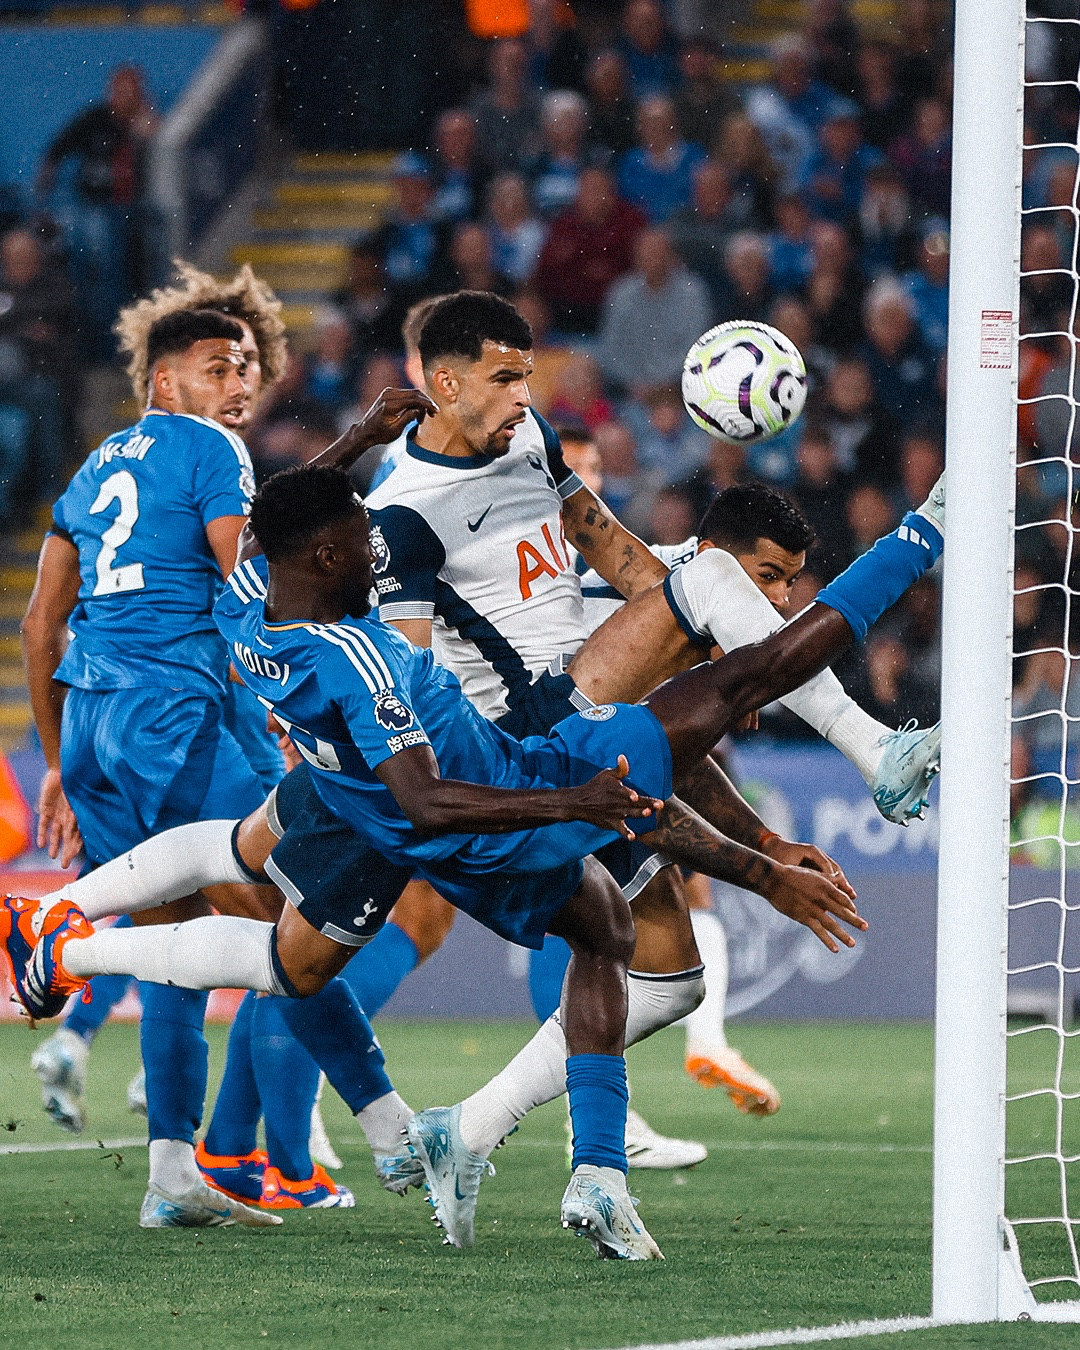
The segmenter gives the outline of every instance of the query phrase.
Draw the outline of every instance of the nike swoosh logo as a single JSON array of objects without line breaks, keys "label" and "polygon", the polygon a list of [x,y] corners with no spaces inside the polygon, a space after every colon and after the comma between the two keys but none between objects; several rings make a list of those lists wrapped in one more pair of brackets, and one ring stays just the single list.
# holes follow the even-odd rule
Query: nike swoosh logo
[{"label": "nike swoosh logo", "polygon": [[490,504],[475,522],[467,521],[467,527],[469,531],[474,533],[478,531],[484,520],[494,504]]}]

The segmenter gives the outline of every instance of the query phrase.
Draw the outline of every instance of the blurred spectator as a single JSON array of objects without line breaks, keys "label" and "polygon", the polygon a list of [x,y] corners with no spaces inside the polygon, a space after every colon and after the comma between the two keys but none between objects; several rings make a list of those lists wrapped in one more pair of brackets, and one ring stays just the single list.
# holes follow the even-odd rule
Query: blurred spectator
[{"label": "blurred spectator", "polygon": [[[383,389],[403,387],[403,374],[400,362],[386,353],[377,353],[368,360],[355,387],[355,401],[342,409],[337,415],[337,432],[342,434],[368,410]],[[374,475],[379,467],[382,455],[373,449],[371,453],[365,453],[348,472],[358,492],[364,494],[370,489]]]},{"label": "blurred spectator", "polygon": [[604,501],[620,519],[629,524],[628,513],[640,485],[639,469],[633,435],[621,421],[609,420],[596,428],[594,434],[596,446],[600,456],[604,481]]},{"label": "blurred spectator", "polygon": [[725,489],[743,481],[746,476],[746,458],[743,446],[711,438],[708,459],[702,469],[683,485],[694,503],[695,518],[699,520],[714,498]]},{"label": "blurred spectator", "polygon": [[621,157],[618,169],[619,189],[628,202],[640,207],[653,223],[666,221],[674,212],[692,201],[694,171],[706,156],[701,146],[680,140],[676,127],[675,105],[670,97],[658,95],[644,100],[639,105],[637,116],[638,145]]},{"label": "blurred spectator", "polygon": [[1046,205],[1061,208],[1051,215],[1042,216],[1043,223],[1053,230],[1057,241],[1059,255],[1064,258],[1071,258],[1077,234],[1075,210],[1077,205],[1076,163],[1055,165],[1049,174]]},{"label": "blurred spectator", "polygon": [[924,214],[947,217],[950,205],[951,181],[951,132],[949,110],[944,102],[936,98],[924,98],[916,107],[911,131],[895,140],[889,148],[889,155],[898,168],[911,200]]},{"label": "blurred spectator", "polygon": [[574,355],[569,348],[552,340],[550,332],[550,317],[546,305],[534,291],[518,292],[513,298],[514,303],[531,328],[533,341],[533,370],[528,380],[534,408],[542,415],[548,417],[560,373]]},{"label": "blurred spectator", "polygon": [[529,0],[529,32],[530,68],[534,83],[542,88],[583,90],[585,67],[589,55],[577,29],[573,9],[568,0]]},{"label": "blurred spectator", "polygon": [[903,275],[900,282],[909,292],[914,306],[916,322],[923,340],[932,351],[939,354],[945,351],[947,340],[948,309],[949,237],[944,221],[929,222],[922,234],[917,269]]},{"label": "blurred spectator", "polygon": [[771,156],[781,172],[781,185],[784,190],[793,190],[803,178],[815,148],[815,139],[829,105],[835,97],[834,91],[812,76],[813,53],[805,39],[797,35],[786,35],[776,40],[772,49],[773,76],[771,82],[752,88],[747,94],[745,104],[747,114],[763,135]]},{"label": "blurred spectator", "polygon": [[896,73],[897,49],[888,43],[870,39],[859,46],[856,61],[857,75],[855,97],[862,111],[861,120],[864,139],[870,145],[883,150],[906,130],[911,114],[910,93],[898,82]]},{"label": "blurred spectator", "polygon": [[307,375],[304,391],[307,396],[336,414],[348,401],[349,389],[354,371],[350,361],[352,346],[352,332],[346,316],[340,311],[327,308],[316,317],[314,346],[307,363]]},{"label": "blurred spectator", "polygon": [[606,170],[591,168],[582,173],[577,202],[553,221],[533,282],[549,307],[554,325],[565,332],[593,333],[599,324],[602,306],[611,285],[633,267],[634,243],[646,222],[643,214],[617,196],[613,176]]},{"label": "blurred spectator", "polygon": [[905,644],[899,638],[886,634],[871,634],[866,646],[863,679],[852,684],[851,692],[862,708],[872,717],[891,727],[900,727],[913,717],[923,725],[937,721],[936,701],[930,701],[915,681],[911,680],[912,658]]},{"label": "blurred spectator", "polygon": [[675,96],[677,130],[684,141],[706,146],[711,144],[725,118],[740,111],[739,101],[729,86],[720,79],[717,72],[718,56],[714,44],[703,38],[691,37],[681,45],[679,53],[681,84]]},{"label": "blurred spectator", "polygon": [[845,512],[846,521],[853,541],[852,553],[855,557],[870,549],[876,540],[891,531],[897,523],[894,510],[888,498],[881,489],[869,483],[863,482],[853,488],[846,501]]},{"label": "blurred spectator", "polygon": [[809,555],[811,564],[829,579],[837,575],[851,555],[851,536],[843,510],[844,498],[851,485],[851,477],[842,471],[837,453],[827,429],[820,424],[810,423],[804,427],[797,452],[797,474],[791,486],[791,493],[803,510],[815,532],[816,540]]},{"label": "blurred spectator", "polygon": [[561,441],[564,459],[569,468],[576,473],[587,488],[599,497],[603,498],[603,467],[600,453],[592,436],[586,429],[574,424],[557,424],[554,428]]},{"label": "blurred spectator", "polygon": [[0,241],[0,340],[18,347],[17,365],[25,372],[44,375],[66,391],[68,405],[72,413],[82,363],[78,335],[78,319],[72,286],[60,264],[45,252],[40,237],[28,229],[16,228],[5,233]]},{"label": "blurred spectator", "polygon": [[798,194],[786,194],[778,199],[775,209],[777,228],[768,239],[771,277],[773,285],[780,291],[801,291],[808,280],[813,268],[813,252],[811,230],[812,216],[804,198]]},{"label": "blurred spectator", "polygon": [[699,164],[694,172],[692,202],[674,213],[667,224],[675,247],[684,264],[714,287],[723,270],[726,247],[736,227],[730,212],[733,198],[729,179],[723,167],[714,159],[706,159]]},{"label": "blurred spectator", "polygon": [[884,413],[877,401],[870,373],[865,363],[857,360],[845,360],[836,365],[827,382],[825,402],[822,411],[824,425],[835,451],[840,469],[845,474],[856,475],[860,482],[891,490],[898,480],[896,423]]},{"label": "blurred spectator", "polygon": [[740,228],[766,230],[774,224],[773,206],[779,175],[760,130],[746,115],[741,113],[732,115],[725,120],[712,144],[712,152],[727,174],[732,188],[732,202],[729,208],[733,223]]},{"label": "blurred spectator", "polygon": [[838,92],[849,95],[854,93],[855,55],[859,45],[859,33],[846,0],[808,0],[802,32],[812,51],[815,75]]},{"label": "blurred spectator", "polygon": [[462,289],[489,291],[508,297],[515,287],[512,279],[496,271],[494,266],[492,241],[486,226],[473,222],[462,222],[454,230],[450,252],[449,266],[438,274],[439,289],[446,292]]},{"label": "blurred spectator", "polygon": [[518,285],[525,283],[535,271],[548,229],[534,214],[527,186],[523,177],[514,171],[496,175],[491,182],[487,196],[487,212],[494,268]]},{"label": "blurred spectator", "polygon": [[925,501],[944,469],[944,455],[942,447],[934,437],[920,433],[914,433],[905,437],[900,444],[899,459],[899,490],[897,494],[897,509],[900,516],[910,510],[914,510]]},{"label": "blurred spectator", "polygon": [[629,93],[629,82],[624,60],[616,50],[606,50],[598,53],[593,59],[587,74],[587,92],[589,104],[590,130],[594,143],[605,147],[615,155],[620,155],[632,148],[635,138],[635,105]]},{"label": "blurred spectator", "polygon": [[622,14],[619,48],[626,64],[634,97],[639,101],[658,95],[671,93],[678,83],[679,72],[675,44],[667,26],[663,8],[658,0],[628,0]]},{"label": "blurred spectator", "polygon": [[1069,463],[1080,464],[1080,428],[1075,408],[1076,388],[1076,359],[1072,342],[1068,335],[1068,314],[1061,314],[1056,318],[1061,330],[1050,346],[1052,362],[1033,395],[1039,400],[1033,405],[1036,435],[1035,454],[1041,459],[1057,460],[1036,466],[1040,495],[1045,498],[1064,496],[1070,489]]},{"label": "blurred spectator", "polygon": [[374,237],[373,241],[383,260],[383,267],[389,280],[398,287],[423,288],[444,262],[449,242],[449,224],[435,220],[433,209],[433,190],[429,165],[421,156],[412,152],[404,152],[395,159],[393,170],[395,201],[385,223]]},{"label": "blurred spectator", "polygon": [[606,303],[598,354],[605,373],[618,388],[631,390],[640,398],[652,387],[678,380],[688,348],[710,325],[711,311],[705,282],[684,267],[672,247],[670,235],[663,228],[648,228],[639,235],[634,248],[635,270],[612,286]]},{"label": "blurred spectator", "polygon": [[694,425],[686,414],[679,383],[659,385],[648,392],[642,404],[631,404],[625,416],[635,435],[639,464],[652,480],[663,486],[679,483],[689,478],[706,464],[710,450],[711,438]]},{"label": "blurred spectator", "polygon": [[716,284],[714,292],[715,311],[720,322],[738,319],[764,321],[775,297],[771,282],[768,246],[762,236],[749,231],[741,231],[729,240],[724,256],[724,269]]},{"label": "blurred spectator", "polygon": [[899,422],[918,426],[937,420],[939,413],[935,357],[919,333],[914,321],[913,303],[907,292],[894,282],[881,280],[871,288],[865,304],[866,342],[863,351],[878,399],[886,412]]},{"label": "blurred spectator", "polygon": [[867,174],[858,217],[863,272],[870,278],[875,278],[884,272],[898,272],[910,264],[914,251],[914,233],[911,222],[912,206],[898,170],[891,162],[887,161],[870,169]]},{"label": "blurred spectator", "polygon": [[540,150],[540,101],[527,79],[528,53],[524,43],[514,39],[504,39],[492,43],[489,58],[489,87],[474,98],[471,109],[476,118],[478,142],[481,156],[489,172],[526,166]]},{"label": "blurred spectator", "polygon": [[1068,314],[1073,304],[1076,280],[1064,264],[1054,229],[1041,225],[1026,228],[1022,235],[1020,299],[1021,333],[1051,333],[1067,326],[1061,324],[1062,313]]},{"label": "blurred spectator", "polygon": [[645,531],[647,542],[659,546],[678,546],[695,535],[699,518],[693,498],[682,488],[672,486],[661,489],[654,497],[650,507],[648,525]]},{"label": "blurred spectator", "polygon": [[827,222],[818,222],[812,227],[813,267],[805,291],[805,298],[817,332],[830,350],[842,354],[850,353],[860,342],[863,332],[862,308],[864,288],[848,233],[838,225]]},{"label": "blurred spectator", "polygon": [[476,119],[468,110],[452,107],[442,112],[435,123],[434,136],[434,169],[432,183],[434,193],[431,204],[431,213],[434,219],[456,221],[474,218],[478,215],[483,184],[477,148]]},{"label": "blurred spectator", "polygon": [[612,419],[614,410],[604,395],[600,371],[595,361],[586,354],[573,354],[562,366],[555,379],[550,407],[550,417],[557,421],[564,421],[582,425],[591,432]]},{"label": "blurred spectator", "polygon": [[60,166],[70,157],[77,162],[72,216],[69,225],[73,276],[80,296],[80,306],[93,328],[101,357],[112,355],[111,325],[120,307],[136,293],[142,293],[159,280],[162,268],[157,223],[146,196],[146,155],[158,121],[145,88],[140,68],[123,64],[110,73],[104,102],[93,105],[64,126],[47,148],[38,172],[36,190],[43,195],[52,192]]},{"label": "blurred spectator", "polygon": [[915,98],[933,95],[938,91],[942,69],[950,59],[950,29],[941,22],[940,12],[933,0],[906,0],[900,10],[901,30],[901,51],[898,70],[899,83]]},{"label": "blurred spectator", "polygon": [[609,157],[603,150],[589,151],[586,144],[588,125],[587,103],[579,93],[567,90],[556,90],[545,95],[542,103],[544,146],[531,172],[533,199],[543,217],[552,217],[572,204],[577,196],[582,171],[590,163],[601,162]]},{"label": "blurred spectator", "polygon": [[259,482],[281,469],[308,462],[337,437],[337,422],[334,412],[306,394],[307,365],[302,355],[294,348],[290,348],[284,377],[262,397],[256,418],[246,436],[257,478]]},{"label": "blurred spectator", "polygon": [[353,358],[357,363],[372,350],[396,350],[401,346],[400,329],[405,307],[397,290],[389,285],[383,270],[381,252],[374,239],[360,239],[351,247],[346,285],[331,298],[335,308],[343,313],[350,327]]},{"label": "blurred spectator", "polygon": [[810,158],[801,185],[813,215],[848,226],[856,217],[865,189],[868,172],[881,162],[880,152],[862,143],[857,106],[848,100],[837,99],[830,105],[819,132],[819,144]]}]

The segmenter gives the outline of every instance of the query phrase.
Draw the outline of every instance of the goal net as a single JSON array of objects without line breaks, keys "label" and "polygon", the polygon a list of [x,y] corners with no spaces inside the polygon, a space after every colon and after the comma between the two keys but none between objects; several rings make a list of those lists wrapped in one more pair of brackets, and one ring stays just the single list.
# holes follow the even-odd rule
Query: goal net
[{"label": "goal net", "polygon": [[934,1317],[954,1321],[1008,1319],[1080,1321],[1080,961],[1080,383],[1077,370],[1080,309],[1080,10],[1057,0],[957,0],[948,424],[949,532],[944,584],[942,842],[940,857],[935,1115]]}]

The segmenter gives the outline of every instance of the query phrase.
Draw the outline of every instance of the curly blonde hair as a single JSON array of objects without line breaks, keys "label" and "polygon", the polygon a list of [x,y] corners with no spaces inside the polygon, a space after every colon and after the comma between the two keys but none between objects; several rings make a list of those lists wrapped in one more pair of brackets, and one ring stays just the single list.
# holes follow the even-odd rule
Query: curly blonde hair
[{"label": "curly blonde hair", "polygon": [[230,280],[222,281],[181,259],[173,259],[179,279],[178,285],[154,290],[150,295],[121,310],[113,331],[118,335],[120,351],[128,356],[126,369],[136,398],[143,407],[148,397],[147,337],[153,324],[167,315],[191,309],[211,309],[223,312],[246,323],[252,330],[259,351],[264,391],[281,379],[286,367],[286,330],[280,315],[282,305],[268,285],[255,275],[249,264],[244,264]]}]

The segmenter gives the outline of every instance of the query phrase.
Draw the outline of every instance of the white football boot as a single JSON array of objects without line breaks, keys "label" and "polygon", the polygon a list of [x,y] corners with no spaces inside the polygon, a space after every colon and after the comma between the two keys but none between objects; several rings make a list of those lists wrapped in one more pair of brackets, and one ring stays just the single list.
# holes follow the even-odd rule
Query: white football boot
[{"label": "white football boot", "polygon": [[661,1251],[638,1217],[633,1199],[627,1191],[625,1176],[616,1169],[582,1164],[574,1172],[563,1196],[561,1214],[563,1227],[589,1240],[600,1258],[638,1260],[664,1259]]},{"label": "white football boot", "polygon": [[708,1156],[706,1147],[698,1142],[663,1136],[655,1130],[636,1112],[628,1108],[625,1135],[625,1145],[627,1160],[629,1168],[664,1170],[687,1168],[699,1164]]},{"label": "white football boot", "polygon": [[227,1196],[202,1181],[181,1194],[172,1195],[151,1186],[147,1191],[140,1212],[140,1224],[141,1228],[206,1227],[231,1226],[237,1224],[250,1227],[263,1227],[276,1226],[282,1223],[281,1216],[252,1208]]},{"label": "white football boot", "polygon": [[61,1026],[55,1033],[35,1049],[31,1057],[31,1067],[41,1082],[43,1109],[59,1127],[73,1134],[80,1134],[85,1126],[84,1098],[89,1046],[79,1035]]},{"label": "white football boot", "polygon": [[874,802],[882,816],[889,821],[907,826],[912,819],[923,818],[927,807],[930,785],[940,770],[940,754],[941,732],[940,722],[929,728],[920,728],[913,719],[903,727],[882,737],[877,743],[885,749],[871,786]]},{"label": "white football boot", "polygon": [[412,1116],[406,1124],[406,1136],[413,1155],[422,1165],[436,1222],[444,1229],[446,1243],[461,1248],[473,1247],[475,1241],[474,1220],[479,1187],[485,1173],[496,1174],[493,1166],[486,1158],[469,1151],[460,1134],[461,1105],[448,1108],[430,1108]]}]

